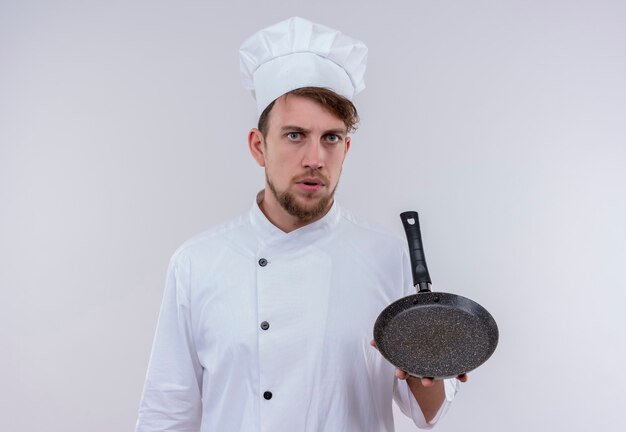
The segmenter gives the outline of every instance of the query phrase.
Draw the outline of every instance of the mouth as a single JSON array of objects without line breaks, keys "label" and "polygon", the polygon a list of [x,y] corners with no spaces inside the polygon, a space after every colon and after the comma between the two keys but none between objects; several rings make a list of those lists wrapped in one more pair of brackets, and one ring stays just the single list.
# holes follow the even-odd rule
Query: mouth
[{"label": "mouth", "polygon": [[321,179],[314,177],[306,177],[296,182],[297,185],[303,190],[307,192],[315,192],[322,189],[325,185]]},{"label": "mouth", "polygon": [[318,186],[323,186],[324,184],[320,179],[316,178],[306,178],[299,181],[297,182],[308,186],[315,186],[320,185]]}]

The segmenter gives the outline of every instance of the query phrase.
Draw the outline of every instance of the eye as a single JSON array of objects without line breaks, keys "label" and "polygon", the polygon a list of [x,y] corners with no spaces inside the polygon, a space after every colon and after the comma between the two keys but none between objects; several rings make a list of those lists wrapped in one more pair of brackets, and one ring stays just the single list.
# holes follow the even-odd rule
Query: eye
[{"label": "eye", "polygon": [[301,133],[297,132],[291,132],[287,133],[287,138],[290,140],[295,141],[301,138]]},{"label": "eye", "polygon": [[337,143],[341,141],[341,137],[339,135],[333,134],[329,134],[326,136],[326,140],[331,143]]}]

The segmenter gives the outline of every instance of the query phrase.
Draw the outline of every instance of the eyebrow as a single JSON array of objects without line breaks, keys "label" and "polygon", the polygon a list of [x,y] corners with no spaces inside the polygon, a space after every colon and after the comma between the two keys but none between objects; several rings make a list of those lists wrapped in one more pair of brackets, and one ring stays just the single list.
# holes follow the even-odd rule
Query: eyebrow
[{"label": "eyebrow", "polygon": [[309,133],[310,131],[301,127],[297,126],[286,125],[286,126],[281,127],[281,133],[292,132],[298,132],[305,133]]},{"label": "eyebrow", "polygon": [[[286,126],[281,127],[281,133],[292,132],[296,132],[308,134],[310,130],[297,126],[286,125]],[[331,134],[338,135],[344,137],[347,135],[347,131],[340,129],[332,129],[324,131],[323,135],[327,135]]]},{"label": "eyebrow", "polygon": [[344,137],[347,135],[347,131],[339,129],[332,129],[327,131],[323,134],[327,135],[331,134],[338,135]]}]

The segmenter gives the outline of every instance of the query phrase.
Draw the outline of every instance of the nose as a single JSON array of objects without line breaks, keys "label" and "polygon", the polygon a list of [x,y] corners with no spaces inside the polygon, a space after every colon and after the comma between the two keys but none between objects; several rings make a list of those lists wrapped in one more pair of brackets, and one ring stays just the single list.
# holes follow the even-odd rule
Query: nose
[{"label": "nose", "polygon": [[323,167],[323,157],[321,145],[320,143],[311,141],[306,144],[305,149],[303,160],[303,167],[313,169],[319,169]]}]

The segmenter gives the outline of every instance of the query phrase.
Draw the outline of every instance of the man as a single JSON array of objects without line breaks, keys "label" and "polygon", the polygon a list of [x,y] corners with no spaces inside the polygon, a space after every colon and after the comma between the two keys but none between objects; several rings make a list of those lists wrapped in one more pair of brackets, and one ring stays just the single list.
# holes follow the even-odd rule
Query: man
[{"label": "man", "polygon": [[362,88],[367,50],[363,44],[336,31],[298,18],[293,18],[257,33],[242,46],[242,68],[249,87],[253,89],[260,115],[258,128],[250,130],[247,141],[253,158],[266,172],[265,186],[247,214],[192,239],[179,248],[171,260],[164,297],[137,424],[137,431],[393,431],[392,397],[419,427],[429,428],[445,410],[457,389],[456,380],[437,381],[408,378],[405,372],[397,371],[370,345],[372,326],[379,312],[391,302],[414,291],[403,240],[368,226],[337,205],[334,194],[359,115],[350,99]]}]

